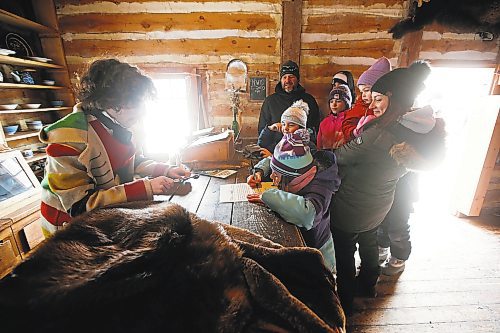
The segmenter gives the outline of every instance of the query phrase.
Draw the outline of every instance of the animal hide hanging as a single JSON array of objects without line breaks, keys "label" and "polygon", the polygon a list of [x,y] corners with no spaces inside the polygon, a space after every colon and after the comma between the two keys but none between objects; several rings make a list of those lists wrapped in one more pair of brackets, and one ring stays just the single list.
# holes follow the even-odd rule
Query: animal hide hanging
[{"label": "animal hide hanging", "polygon": [[389,31],[393,36],[394,39],[399,39],[409,32],[419,31],[426,26],[435,22],[461,33],[477,33],[481,36],[491,36],[488,40],[498,37],[500,33],[500,0],[432,0],[421,2],[418,0],[411,0],[409,13],[409,17],[402,20],[393,26]]},{"label": "animal hide hanging", "polygon": [[320,252],[310,248],[285,248],[248,231],[219,223],[202,220],[176,204],[139,202],[96,210],[78,217],[66,228],[58,232],[27,260],[16,267],[12,274],[0,281],[0,315],[2,319],[2,330],[44,333],[71,332],[93,333],[174,332],[345,332],[345,318],[335,291],[335,281],[331,273],[324,265]]}]

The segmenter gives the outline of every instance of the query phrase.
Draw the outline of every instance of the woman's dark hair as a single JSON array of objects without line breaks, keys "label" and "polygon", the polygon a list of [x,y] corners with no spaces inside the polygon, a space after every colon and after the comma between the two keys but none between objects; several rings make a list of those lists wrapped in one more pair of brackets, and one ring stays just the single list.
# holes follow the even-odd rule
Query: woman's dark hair
[{"label": "woman's dark hair", "polygon": [[427,62],[419,60],[413,63],[407,68],[401,68],[395,69],[379,78],[372,87],[370,91],[380,93],[389,97],[389,103],[388,108],[385,113],[381,116],[378,122],[380,126],[385,127],[395,122],[402,115],[409,111],[419,93],[424,90],[425,86],[423,82],[429,76],[431,69]]},{"label": "woman's dark hair", "polygon": [[113,109],[117,111],[125,107],[132,107],[141,103],[145,100],[154,98],[157,94],[152,79],[141,73],[137,67],[119,61],[115,59],[104,59],[93,62],[80,80],[78,97],[84,111],[95,110],[104,111],[108,109]]}]

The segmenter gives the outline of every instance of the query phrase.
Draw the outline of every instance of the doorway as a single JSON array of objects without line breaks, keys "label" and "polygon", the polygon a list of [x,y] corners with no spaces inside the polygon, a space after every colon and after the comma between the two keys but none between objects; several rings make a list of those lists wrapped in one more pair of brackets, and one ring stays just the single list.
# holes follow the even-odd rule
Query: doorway
[{"label": "doorway", "polygon": [[415,206],[415,211],[420,213],[439,214],[453,214],[457,212],[456,201],[461,199],[456,197],[457,191],[456,185],[460,170],[459,166],[464,153],[464,140],[466,140],[466,127],[471,118],[475,116],[481,117],[481,113],[484,112],[483,103],[488,98],[495,68],[468,68],[446,67],[434,67],[426,82],[426,88],[417,99],[416,106],[432,105],[437,115],[445,120],[447,136],[446,143],[446,155],[442,164],[433,171],[422,173],[420,177],[420,193],[419,200]]}]

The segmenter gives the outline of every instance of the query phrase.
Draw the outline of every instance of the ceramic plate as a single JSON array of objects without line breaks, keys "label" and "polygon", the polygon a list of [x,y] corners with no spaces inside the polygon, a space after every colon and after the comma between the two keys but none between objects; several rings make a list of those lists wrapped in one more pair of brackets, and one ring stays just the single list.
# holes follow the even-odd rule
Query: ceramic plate
[{"label": "ceramic plate", "polygon": [[29,59],[40,62],[45,62],[45,63],[53,61],[53,60],[49,58],[37,57],[32,56],[28,57]]},{"label": "ceramic plate", "polygon": [[11,50],[15,51],[18,55],[23,56],[33,56],[33,52],[31,48],[24,38],[23,38],[19,35],[15,33],[8,33],[5,38],[5,42],[7,47]]},{"label": "ceramic plate", "polygon": [[0,48],[0,55],[11,55],[16,53],[15,51],[7,49]]},{"label": "ceramic plate", "polygon": [[26,104],[20,104],[20,107],[24,109],[35,109],[40,107],[42,105],[38,103],[28,103]]}]

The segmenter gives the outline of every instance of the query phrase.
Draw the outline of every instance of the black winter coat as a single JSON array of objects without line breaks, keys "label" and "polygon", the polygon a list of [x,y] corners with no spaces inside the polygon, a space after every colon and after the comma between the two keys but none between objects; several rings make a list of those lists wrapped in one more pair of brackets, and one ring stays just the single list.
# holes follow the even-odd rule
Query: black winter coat
[{"label": "black winter coat", "polygon": [[304,88],[299,84],[296,90],[295,90],[290,93],[285,92],[282,87],[279,81],[275,89],[275,93],[271,94],[265,99],[261,108],[258,127],[258,134],[260,134],[264,127],[281,121],[281,116],[285,110],[289,107],[296,101],[301,99],[308,104],[310,110],[308,115],[307,128],[314,130],[313,138],[314,140],[319,128],[319,126],[321,119],[319,107],[314,97],[306,92]]},{"label": "black winter coat", "polygon": [[417,170],[424,170],[431,166],[444,155],[444,143],[445,133],[443,120],[438,118],[431,132],[423,134],[416,133],[400,124],[396,123],[386,128],[380,128],[377,119],[372,121],[360,137],[349,142],[335,151],[341,179],[341,185],[338,191],[333,197],[331,205],[331,225],[346,232],[357,233],[367,231],[376,227],[383,221],[393,202],[395,190],[398,179],[404,175],[408,169]]}]

